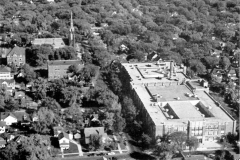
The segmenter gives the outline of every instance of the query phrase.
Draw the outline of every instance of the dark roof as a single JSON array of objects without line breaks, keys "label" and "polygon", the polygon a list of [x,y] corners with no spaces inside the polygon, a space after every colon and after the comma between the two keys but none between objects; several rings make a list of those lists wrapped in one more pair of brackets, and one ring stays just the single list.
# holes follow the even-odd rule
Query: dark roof
[{"label": "dark roof", "polygon": [[82,64],[82,62],[78,60],[56,60],[52,61],[48,61],[48,65],[69,65],[78,64]]},{"label": "dark roof", "polygon": [[22,55],[23,56],[24,55],[25,57],[25,51],[26,49],[22,47],[15,46],[8,54],[7,56],[13,56],[14,54],[18,55]]},{"label": "dark roof", "polygon": [[24,121],[25,120],[29,121],[30,119],[29,114],[23,111],[15,111],[17,112],[12,112],[14,116],[15,114],[15,118],[16,117],[18,121]]},{"label": "dark roof", "polygon": [[0,72],[11,72],[11,69],[8,67],[2,65],[1,67],[0,65]]},{"label": "dark roof", "polygon": [[21,91],[16,91],[14,97],[17,98],[21,97],[25,97],[25,92]]},{"label": "dark roof", "polygon": [[61,132],[58,136],[58,138],[59,140],[63,138],[64,137],[68,139],[69,139],[69,135],[65,132]]},{"label": "dark roof", "polygon": [[6,126],[6,122],[4,121],[0,121],[0,127],[5,126]]}]

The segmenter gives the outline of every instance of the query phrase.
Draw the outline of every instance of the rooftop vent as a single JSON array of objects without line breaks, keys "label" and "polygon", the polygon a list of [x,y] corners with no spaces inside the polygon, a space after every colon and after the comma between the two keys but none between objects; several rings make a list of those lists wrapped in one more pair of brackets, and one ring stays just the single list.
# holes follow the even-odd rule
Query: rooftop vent
[{"label": "rooftop vent", "polygon": [[196,110],[199,111],[199,109],[200,108],[196,107]]},{"label": "rooftop vent", "polygon": [[205,115],[203,114],[200,115],[203,117],[205,117]]},{"label": "rooftop vent", "polygon": [[209,105],[207,108],[210,110],[213,108]]},{"label": "rooftop vent", "polygon": [[180,97],[177,97],[177,100],[180,100]]},{"label": "rooftop vent", "polygon": [[166,112],[170,111],[168,110],[170,109],[165,109]]},{"label": "rooftop vent", "polygon": [[171,120],[172,119],[175,117],[172,115],[169,116]]}]

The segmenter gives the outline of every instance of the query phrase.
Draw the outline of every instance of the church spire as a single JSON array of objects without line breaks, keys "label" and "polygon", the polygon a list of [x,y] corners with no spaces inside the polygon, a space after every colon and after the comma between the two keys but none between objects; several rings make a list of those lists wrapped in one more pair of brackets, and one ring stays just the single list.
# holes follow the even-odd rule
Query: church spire
[{"label": "church spire", "polygon": [[69,46],[75,47],[75,39],[74,28],[73,24],[72,11],[71,12],[70,26],[69,33]]}]

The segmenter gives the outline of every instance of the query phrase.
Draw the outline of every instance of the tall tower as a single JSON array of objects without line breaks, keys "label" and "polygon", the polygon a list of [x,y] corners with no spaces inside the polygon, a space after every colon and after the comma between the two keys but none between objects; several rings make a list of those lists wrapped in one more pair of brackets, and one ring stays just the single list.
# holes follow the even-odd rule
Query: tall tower
[{"label": "tall tower", "polygon": [[72,15],[72,11],[71,14],[70,26],[69,33],[69,46],[75,47],[75,36],[73,22]]}]

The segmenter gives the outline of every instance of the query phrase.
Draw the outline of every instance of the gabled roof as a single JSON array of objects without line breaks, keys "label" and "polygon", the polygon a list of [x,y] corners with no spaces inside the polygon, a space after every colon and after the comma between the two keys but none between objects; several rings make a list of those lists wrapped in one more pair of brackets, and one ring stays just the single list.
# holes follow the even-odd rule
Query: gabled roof
[{"label": "gabled roof", "polygon": [[69,139],[69,135],[65,132],[61,132],[58,136],[58,138],[59,140],[63,138],[64,137],[68,139]]},{"label": "gabled roof", "polygon": [[11,68],[1,65],[0,68],[0,72],[11,72]]},{"label": "gabled roof", "polygon": [[6,57],[9,53],[11,50],[11,48],[8,48],[0,47],[0,54],[2,58],[6,58]]},{"label": "gabled roof", "polygon": [[1,136],[0,138],[0,145],[5,145],[6,143],[6,142]]},{"label": "gabled roof", "polygon": [[10,112],[0,112],[0,119],[4,120],[5,119],[9,116],[10,116],[17,119],[17,117],[13,114]]},{"label": "gabled roof", "polygon": [[25,51],[26,49],[22,47],[15,46],[8,54],[7,56],[13,56],[15,54],[21,56],[19,55],[25,56]]},{"label": "gabled roof", "polygon": [[13,79],[0,79],[0,84],[4,83],[2,82],[7,82],[8,84],[13,83],[16,81]]},{"label": "gabled roof", "polygon": [[55,48],[60,48],[65,46],[65,44],[62,38],[37,38],[33,40],[32,44],[35,45],[40,45],[47,44],[51,45]]},{"label": "gabled roof", "polygon": [[82,64],[82,62],[78,60],[54,60],[52,61],[48,61],[48,65],[50,66],[57,65],[69,65],[80,64],[78,65]]},{"label": "gabled roof", "polygon": [[6,122],[4,121],[0,121],[0,127],[6,126]]},{"label": "gabled roof", "polygon": [[30,119],[29,114],[23,111],[18,111],[11,113],[16,116],[15,117],[17,118],[18,121],[28,120],[27,121],[31,120]]},{"label": "gabled roof", "polygon": [[90,136],[91,134],[95,134],[104,135],[104,127],[91,127],[89,128],[84,128],[84,133],[86,138]]}]

